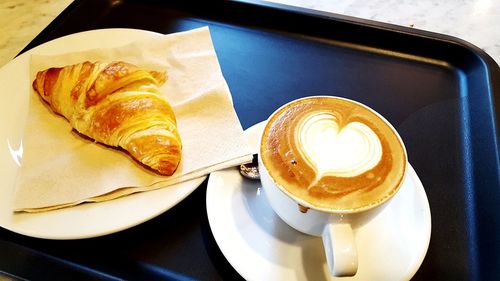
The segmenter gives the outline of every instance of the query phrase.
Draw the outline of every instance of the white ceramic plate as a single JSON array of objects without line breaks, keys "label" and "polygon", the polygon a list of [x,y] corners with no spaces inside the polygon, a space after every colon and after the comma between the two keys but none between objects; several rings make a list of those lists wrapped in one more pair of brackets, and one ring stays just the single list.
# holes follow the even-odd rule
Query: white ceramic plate
[{"label": "white ceramic plate", "polygon": [[[235,269],[247,280],[338,280],[330,276],[326,263],[321,238],[301,234],[284,223],[274,212],[269,205],[259,182],[243,179],[235,168],[212,173],[209,178],[207,190],[207,210],[209,222],[216,241],[222,252]],[[400,190],[380,214],[369,222],[354,227],[355,237],[358,250],[359,262],[358,274],[354,277],[337,278],[341,280],[408,280],[416,273],[424,258],[429,245],[431,230],[431,220],[429,204],[423,186],[411,165],[406,179]],[[246,132],[248,140],[254,151],[258,151],[258,141],[263,129],[263,122],[250,128]]]},{"label": "white ceramic plate", "polygon": [[206,177],[200,178],[158,190],[136,194],[107,202],[86,204],[70,208],[36,214],[12,214],[13,187],[18,167],[23,132],[28,111],[28,105],[31,82],[29,78],[29,59],[31,54],[41,54],[50,55],[96,48],[108,48],[120,46],[138,40],[154,38],[162,35],[153,32],[129,29],[103,29],[69,35],[43,44],[21,55],[0,69],[0,95],[1,99],[0,108],[0,226],[18,233],[34,237],[53,239],[74,239],[94,237],[112,233],[132,227],[153,218],[174,206],[195,190],[203,181]]}]

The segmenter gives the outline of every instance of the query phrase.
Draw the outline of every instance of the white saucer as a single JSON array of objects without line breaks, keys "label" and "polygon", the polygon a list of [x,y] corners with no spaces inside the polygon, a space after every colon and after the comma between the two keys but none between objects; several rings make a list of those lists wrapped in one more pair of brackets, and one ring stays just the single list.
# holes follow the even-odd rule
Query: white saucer
[{"label": "white saucer", "polygon": [[[355,237],[358,249],[359,263],[358,273],[355,277],[334,278],[330,276],[326,263],[321,238],[306,235],[298,232],[287,225],[276,215],[269,205],[259,182],[243,179],[236,168],[211,173],[207,188],[207,210],[209,223],[216,241],[223,254],[240,275],[247,280],[410,280],[421,265],[428,248],[431,232],[431,220],[429,204],[423,187],[413,168],[410,166],[404,185],[382,212],[365,224],[354,227]],[[245,131],[250,144],[257,151],[258,141],[263,128],[262,122]]]}]

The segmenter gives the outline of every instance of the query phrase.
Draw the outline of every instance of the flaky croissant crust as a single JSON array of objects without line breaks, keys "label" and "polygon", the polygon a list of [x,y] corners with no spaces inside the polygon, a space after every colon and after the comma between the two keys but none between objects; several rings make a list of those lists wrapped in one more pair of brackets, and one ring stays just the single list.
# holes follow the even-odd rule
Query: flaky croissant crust
[{"label": "flaky croissant crust", "polygon": [[159,88],[167,79],[165,72],[147,71],[126,62],[96,63],[86,62],[59,68],[51,68],[38,72],[33,83],[33,88],[50,106],[54,112],[65,117],[78,132],[106,145],[124,148],[135,159],[164,175],[170,175],[174,173],[181,159],[181,141],[177,130],[176,119],[172,108],[168,102],[160,96]]}]

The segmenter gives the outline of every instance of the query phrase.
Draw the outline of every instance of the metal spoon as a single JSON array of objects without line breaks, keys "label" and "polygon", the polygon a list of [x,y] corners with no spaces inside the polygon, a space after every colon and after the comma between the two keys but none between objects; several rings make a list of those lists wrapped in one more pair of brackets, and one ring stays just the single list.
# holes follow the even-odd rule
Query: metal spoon
[{"label": "metal spoon", "polygon": [[246,178],[254,180],[258,180],[260,179],[260,175],[258,169],[258,154],[253,154],[253,158],[251,163],[244,164],[240,165],[239,169],[241,174],[242,175]]}]

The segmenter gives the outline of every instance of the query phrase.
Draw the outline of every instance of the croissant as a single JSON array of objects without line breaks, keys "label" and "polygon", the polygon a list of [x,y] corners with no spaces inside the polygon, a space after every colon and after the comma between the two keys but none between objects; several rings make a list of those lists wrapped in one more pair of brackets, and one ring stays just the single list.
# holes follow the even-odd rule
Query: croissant
[{"label": "croissant", "polygon": [[180,162],[182,145],[178,131],[174,113],[169,103],[159,95],[159,88],[167,78],[165,72],[148,71],[131,64],[123,62],[115,62],[107,63],[97,62],[93,63],[89,61],[60,68],[51,68],[38,72],[33,83],[33,88],[50,107],[54,112],[63,116],[68,120],[73,128],[80,133],[108,146],[120,147],[127,151],[134,159],[164,175],[172,175]]}]

